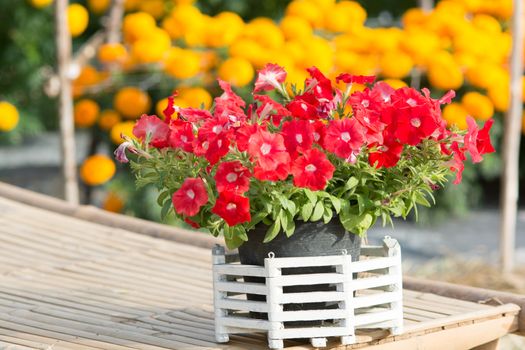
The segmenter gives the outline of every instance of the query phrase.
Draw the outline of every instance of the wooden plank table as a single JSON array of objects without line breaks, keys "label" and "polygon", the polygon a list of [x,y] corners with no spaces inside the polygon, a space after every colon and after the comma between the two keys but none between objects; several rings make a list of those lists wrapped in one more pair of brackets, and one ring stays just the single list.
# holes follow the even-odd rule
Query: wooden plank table
[{"label": "wooden plank table", "polygon": [[[228,344],[217,344],[214,340],[212,297],[211,254],[209,249],[156,238],[42,209],[0,196],[0,349],[108,349],[112,350],[137,349],[149,350],[166,349],[267,349],[265,335],[232,336]],[[487,305],[404,289],[404,310],[405,334],[394,337],[381,330],[358,333],[358,344],[344,347],[335,343],[328,344],[331,348],[404,349],[467,349],[490,342],[518,329],[519,306],[510,303],[497,306]],[[306,343],[289,341],[284,344],[290,349],[311,349]],[[198,237],[202,233],[189,233]]]}]

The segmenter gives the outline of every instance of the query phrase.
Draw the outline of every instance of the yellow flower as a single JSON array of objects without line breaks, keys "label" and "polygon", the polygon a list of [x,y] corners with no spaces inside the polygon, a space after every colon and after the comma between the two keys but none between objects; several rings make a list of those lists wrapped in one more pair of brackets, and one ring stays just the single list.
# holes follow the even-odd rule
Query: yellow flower
[{"label": "yellow flower", "polygon": [[307,45],[308,50],[306,54],[302,59],[299,65],[305,69],[314,66],[318,67],[320,70],[326,74],[332,69],[334,62],[334,49],[330,43],[326,40],[320,37],[313,36]]},{"label": "yellow flower", "polygon": [[244,28],[244,22],[240,16],[232,12],[222,12],[211,19],[207,27],[206,40],[207,45],[214,48],[228,46],[232,44],[241,34]]},{"label": "yellow flower", "polygon": [[354,31],[355,29],[363,26],[367,16],[366,12],[360,4],[354,1],[340,1],[327,10],[324,15],[324,28],[332,32],[337,32]]},{"label": "yellow flower", "polygon": [[283,33],[285,38],[288,40],[296,39],[300,40],[304,40],[309,38],[313,35],[313,31],[311,26],[309,22],[305,19],[300,17],[294,16],[285,16],[282,20],[280,24],[280,28]]},{"label": "yellow flower", "polygon": [[165,30],[158,28],[154,28],[142,37],[134,42],[132,46],[132,55],[139,63],[151,63],[161,61],[171,46],[171,38]]},{"label": "yellow flower", "polygon": [[474,86],[487,89],[494,84],[499,85],[503,85],[508,84],[509,78],[508,72],[507,72],[501,67],[493,63],[484,61],[479,61],[467,70],[465,76],[469,83]]},{"label": "yellow flower", "polygon": [[468,115],[467,111],[461,104],[457,103],[452,103],[447,105],[443,108],[442,117],[446,121],[448,126],[456,125],[459,129],[467,129],[467,124],[466,119]]},{"label": "yellow flower", "polygon": [[205,109],[210,109],[212,102],[212,97],[208,91],[201,87],[191,87],[187,88],[183,88],[179,89],[179,97],[187,103],[188,107],[199,108],[203,107]]},{"label": "yellow flower", "polygon": [[500,34],[501,32],[501,26],[498,20],[491,16],[484,14],[478,14],[474,16],[472,20],[472,24],[477,28],[487,33],[494,34]]},{"label": "yellow flower", "polygon": [[286,15],[296,16],[305,19],[309,22],[311,26],[315,28],[319,28],[323,25],[324,19],[323,14],[314,2],[306,0],[294,0],[287,6],[286,11]]},{"label": "yellow flower", "polygon": [[93,66],[87,65],[82,68],[79,76],[73,81],[72,85],[73,93],[73,97],[77,97],[83,94],[84,88],[92,86],[100,82],[102,78],[101,74]]},{"label": "yellow flower", "polygon": [[89,20],[89,14],[85,7],[79,4],[75,3],[68,6],[67,14],[68,18],[68,25],[70,33],[72,37],[76,37],[80,35],[84,32],[87,27]]},{"label": "yellow flower", "polygon": [[124,7],[125,11],[129,12],[133,11],[137,9],[141,0],[124,0]]},{"label": "yellow flower", "polygon": [[156,19],[159,19],[164,16],[165,11],[165,7],[164,0],[148,0],[144,1],[141,1],[138,5],[139,10],[147,13],[151,15]]},{"label": "yellow flower", "polygon": [[176,78],[181,79],[186,79],[191,78],[199,74],[200,70],[200,58],[199,54],[191,50],[187,49],[183,49],[172,47],[168,52],[164,62],[165,69],[167,73]]},{"label": "yellow flower", "polygon": [[254,71],[253,67],[249,61],[245,59],[238,57],[234,57],[226,60],[219,66],[218,76],[222,79],[228,82],[237,87],[241,87],[245,86],[251,82],[254,76]]},{"label": "yellow flower", "polygon": [[400,46],[414,61],[418,65],[423,65],[440,50],[440,40],[434,33],[417,30],[411,30],[409,31],[405,31],[405,36],[400,42]]},{"label": "yellow flower", "polygon": [[477,92],[467,92],[462,98],[461,102],[469,114],[475,118],[481,120],[488,120],[493,116],[494,112],[494,107],[491,101],[488,97]]},{"label": "yellow flower", "polygon": [[133,134],[133,128],[136,122],[132,121],[124,121],[116,124],[111,128],[110,133],[110,138],[114,144],[119,144],[125,141],[124,140],[121,136],[122,135],[128,136],[129,137],[133,139],[136,139]]},{"label": "yellow flower", "polygon": [[111,179],[115,175],[116,168],[115,164],[112,159],[104,155],[99,154],[88,157],[84,162],[81,167],[80,172],[80,176],[83,182],[90,186],[96,186],[101,185],[105,183]]},{"label": "yellow flower", "polygon": [[88,0],[88,8],[94,13],[99,15],[104,13],[108,8],[111,2],[111,0]]},{"label": "yellow flower", "polygon": [[443,51],[438,54],[431,58],[430,58],[428,66],[428,77],[430,84],[437,88],[444,90],[452,89],[456,89],[462,86],[463,82],[463,74],[460,68],[454,60],[451,54],[445,51]]},{"label": "yellow flower", "polygon": [[360,55],[351,51],[340,51],[335,56],[335,66],[337,71],[344,72],[348,72],[355,69],[361,64],[360,59],[361,59]]},{"label": "yellow flower", "polygon": [[135,13],[129,14],[124,17],[122,30],[123,32],[125,41],[129,43],[133,43],[138,40],[147,36],[149,32],[154,30],[156,27],[156,23],[154,18],[150,14],[143,12],[137,12]]},{"label": "yellow flower", "polygon": [[116,111],[112,110],[103,110],[100,114],[98,122],[100,129],[107,131],[111,130],[112,127],[121,121],[120,115]]},{"label": "yellow flower", "polygon": [[18,111],[16,107],[10,103],[5,101],[0,101],[0,131],[8,132],[14,129],[17,125],[19,121],[19,115]]},{"label": "yellow flower", "polygon": [[509,85],[507,84],[493,84],[488,89],[488,96],[491,100],[493,102],[494,106],[497,111],[504,112],[508,110],[510,102],[510,98]]},{"label": "yellow flower", "polygon": [[381,71],[381,75],[388,78],[400,79],[405,77],[409,74],[413,67],[413,63],[411,58],[406,54],[400,51],[389,51],[380,57],[379,66]]},{"label": "yellow flower", "polygon": [[84,99],[77,102],[74,107],[74,120],[76,126],[82,128],[91,127],[96,121],[98,117],[100,110],[99,106],[94,100],[88,99]]},{"label": "yellow flower", "polygon": [[106,196],[102,204],[102,208],[107,211],[115,213],[121,213],[124,207],[124,202],[121,196],[120,196],[116,193],[112,191],[110,191]]},{"label": "yellow flower", "polygon": [[382,81],[386,83],[395,89],[397,89],[408,86],[404,81],[397,79],[383,79]]},{"label": "yellow flower", "polygon": [[113,101],[114,107],[124,118],[133,119],[139,118],[143,114],[147,113],[150,109],[151,105],[151,100],[148,94],[140,89],[135,87],[126,87],[119,90],[115,96]]},{"label": "yellow flower", "polygon": [[122,44],[118,43],[107,43],[100,46],[98,52],[98,58],[101,63],[109,64],[112,63],[122,63],[126,60],[127,56],[127,50]]},{"label": "yellow flower", "polygon": [[423,26],[428,19],[429,15],[429,14],[425,12],[422,8],[411,8],[404,13],[401,20],[404,28],[419,27]]},{"label": "yellow flower", "polygon": [[309,77],[308,76],[307,72],[303,69],[298,68],[294,68],[287,71],[286,82],[287,89],[289,93],[292,93],[292,86],[295,85],[296,89],[300,90],[304,90],[304,85],[305,79]]},{"label": "yellow flower", "polygon": [[243,33],[243,37],[251,39],[258,42],[262,47],[270,49],[278,49],[282,47],[284,43],[285,39],[283,34],[277,25],[272,21],[266,18],[256,18],[245,26]]},{"label": "yellow flower", "polygon": [[204,45],[206,43],[207,35],[207,31],[211,17],[202,14],[198,8],[190,5],[179,5],[174,8],[168,17],[165,18],[162,25],[164,29],[168,32],[172,39],[184,39],[187,45],[191,47]]},{"label": "yellow flower", "polygon": [[262,68],[268,61],[267,50],[262,47],[257,41],[250,39],[239,39],[229,47],[229,56],[232,57],[242,58],[247,60],[253,65],[258,68]]},{"label": "yellow flower", "polygon": [[[168,98],[164,98],[164,99],[159,100],[156,105],[156,110],[157,114],[161,119],[165,119],[166,115],[164,114],[164,110],[167,108],[168,104]],[[186,108],[190,107],[190,106],[187,101],[179,97],[175,97],[173,101],[175,107],[176,106],[182,108]],[[176,118],[176,115],[172,115],[171,118]]]},{"label": "yellow flower", "polygon": [[30,3],[33,7],[38,8],[43,8],[48,6],[54,1],[52,0],[30,0]]}]

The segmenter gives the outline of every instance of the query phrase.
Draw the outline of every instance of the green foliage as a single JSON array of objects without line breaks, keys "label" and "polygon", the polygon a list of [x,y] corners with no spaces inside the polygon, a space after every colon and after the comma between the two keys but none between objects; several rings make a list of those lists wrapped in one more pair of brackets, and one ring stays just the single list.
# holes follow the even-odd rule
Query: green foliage
[{"label": "green foliage", "polygon": [[51,70],[55,60],[55,52],[53,39],[54,33],[52,7],[44,9],[36,9],[30,6],[27,1],[0,0],[0,58],[0,98],[7,100],[16,105],[20,114],[20,125],[13,131],[4,135],[0,135],[0,142],[19,142],[24,134],[34,134],[46,128],[55,128],[57,124],[56,102],[44,94],[43,87],[46,77],[44,70]]}]

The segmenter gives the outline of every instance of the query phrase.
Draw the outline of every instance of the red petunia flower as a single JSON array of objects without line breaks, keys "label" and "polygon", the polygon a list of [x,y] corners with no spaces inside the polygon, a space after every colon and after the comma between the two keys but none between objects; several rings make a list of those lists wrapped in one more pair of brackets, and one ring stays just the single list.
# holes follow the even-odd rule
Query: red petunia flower
[{"label": "red petunia flower", "polygon": [[133,135],[142,140],[150,139],[149,144],[154,147],[159,148],[168,147],[168,139],[170,130],[167,124],[156,116],[143,114],[133,127]]},{"label": "red petunia flower", "polygon": [[193,144],[195,137],[193,131],[192,124],[188,122],[179,119],[175,119],[170,122],[170,126],[171,132],[169,138],[169,146],[175,148],[180,148],[187,152],[193,152]]},{"label": "red petunia flower", "polygon": [[260,165],[255,165],[253,174],[256,179],[263,181],[281,181],[286,179],[290,173],[290,163],[279,163],[275,169],[271,170],[267,170],[263,169]]},{"label": "red petunia flower", "polygon": [[279,65],[275,64],[268,63],[263,69],[258,72],[258,74],[253,92],[254,93],[261,91],[266,91],[274,89],[279,89],[281,85],[285,80],[287,75],[286,71],[281,67]]},{"label": "red petunia flower", "polygon": [[259,119],[264,121],[270,118],[274,125],[278,126],[283,118],[291,115],[290,111],[283,106],[266,95],[254,95],[254,100],[261,102],[261,105],[256,109],[256,113]]},{"label": "red petunia flower", "polygon": [[290,112],[293,117],[306,120],[312,120],[319,119],[319,116],[316,105],[309,102],[305,99],[302,99],[303,95],[297,95],[287,106],[287,108]]},{"label": "red petunia flower", "polygon": [[240,127],[234,130],[235,136],[235,140],[237,145],[237,149],[242,152],[246,151],[248,150],[249,140],[252,135],[260,128],[265,130],[264,126],[260,126],[256,124],[245,124]]},{"label": "red petunia flower", "polygon": [[179,214],[192,217],[197,214],[202,206],[204,206],[208,201],[208,196],[205,184],[201,178],[187,178],[179,189],[172,195],[172,201],[175,211]]},{"label": "red petunia flower", "polygon": [[250,156],[257,160],[257,163],[263,170],[268,171],[275,170],[279,164],[290,162],[290,156],[285,147],[283,136],[280,134],[275,134],[259,129],[249,138],[248,152]]},{"label": "red petunia flower", "polygon": [[288,121],[283,124],[282,133],[284,140],[285,145],[288,152],[292,158],[296,157],[298,152],[303,152],[311,148],[313,141],[313,137],[314,129],[310,122],[305,120],[291,120],[293,121]]},{"label": "red petunia flower", "polygon": [[369,164],[377,168],[388,168],[393,167],[397,164],[400,159],[403,149],[403,145],[395,140],[387,129],[384,133],[384,143],[376,143],[369,145],[369,148],[374,148],[377,150],[369,153]]},{"label": "red petunia flower", "polygon": [[339,74],[336,78],[336,82],[342,81],[345,83],[349,84],[353,83],[362,84],[369,84],[373,83],[376,78],[376,76],[375,76],[353,75],[348,73],[341,73],[343,74]]},{"label": "red petunia flower", "polygon": [[221,163],[218,167],[214,178],[216,181],[217,192],[221,192],[228,191],[236,193],[241,194],[249,190],[250,180],[250,172],[248,168],[244,167],[240,161],[229,161]]},{"label": "red petunia flower", "polygon": [[327,183],[333,176],[335,169],[332,163],[328,160],[323,152],[315,148],[308,150],[294,161],[291,171],[294,178],[294,185],[300,187],[307,188],[315,191],[324,189]]},{"label": "red petunia flower", "polygon": [[196,122],[204,120],[212,119],[213,117],[209,111],[189,107],[187,108],[180,108],[179,107],[178,112],[181,117],[181,119],[183,119],[190,122]]},{"label": "red petunia flower", "polygon": [[251,220],[249,200],[248,198],[241,196],[233,192],[226,191],[220,193],[214,206],[211,211],[225,220],[229,226],[234,226],[241,223],[248,222]]},{"label": "red petunia flower", "polygon": [[470,115],[467,119],[468,131],[464,138],[464,149],[468,150],[471,155],[473,163],[477,163],[482,161],[482,155],[495,152],[495,150],[491,143],[490,137],[489,133],[494,121],[493,119],[489,119],[481,130],[478,130],[478,126],[476,122]]},{"label": "red petunia flower", "polygon": [[449,162],[450,168],[452,171],[456,172],[456,177],[452,184],[457,184],[461,183],[462,179],[462,174],[465,167],[464,162],[466,159],[464,152],[464,150],[459,148],[458,142],[453,142],[450,148],[453,154],[453,159]]},{"label": "red petunia flower", "polygon": [[311,88],[318,102],[323,103],[330,102],[333,98],[333,90],[331,82],[328,78],[324,76],[320,70],[316,67],[311,67],[307,69],[312,79],[306,79],[307,86]]},{"label": "red petunia flower", "polygon": [[174,94],[168,97],[168,100],[167,107],[162,111],[166,118],[165,121],[168,122],[170,121],[172,116],[176,111],[174,107],[174,99],[178,94],[176,91]]},{"label": "red petunia flower", "polygon": [[331,121],[326,131],[324,142],[324,147],[327,151],[331,152],[344,159],[348,159],[360,149],[364,142],[364,136],[365,130],[355,118],[344,118],[346,119],[335,120]]},{"label": "red petunia flower", "polygon": [[223,157],[229,152],[230,141],[230,137],[231,133],[226,132],[222,132],[215,136],[213,136],[207,133],[203,134],[199,133],[198,138],[194,140],[194,153],[199,156],[203,156],[209,161],[210,165],[214,165]]},{"label": "red petunia flower", "polygon": [[322,146],[324,141],[325,132],[327,127],[326,124],[319,120],[312,122],[311,124],[314,129],[313,136],[313,141],[318,144]]}]

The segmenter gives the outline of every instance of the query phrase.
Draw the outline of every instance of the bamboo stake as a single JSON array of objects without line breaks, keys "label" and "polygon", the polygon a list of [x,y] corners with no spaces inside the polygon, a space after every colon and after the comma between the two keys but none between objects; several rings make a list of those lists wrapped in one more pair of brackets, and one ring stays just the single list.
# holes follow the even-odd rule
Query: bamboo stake
[{"label": "bamboo stake", "polygon": [[79,200],[79,194],[76,170],[75,148],[73,116],[73,107],[71,83],[69,73],[71,58],[71,36],[69,32],[67,14],[68,0],[55,0],[55,7],[56,33],[56,41],[58,68],[58,75],[60,84],[59,105],[60,130],[61,142],[62,168],[64,180],[64,193],[66,201],[73,204],[78,204]]},{"label": "bamboo stake", "polygon": [[107,43],[119,43],[121,38],[120,37],[121,28],[123,15],[124,15],[124,0],[113,0],[111,9],[109,15],[109,21],[107,27]]},{"label": "bamboo stake", "polygon": [[506,273],[512,271],[514,267],[514,257],[517,211],[519,184],[519,160],[520,138],[520,126],[523,107],[522,102],[523,48],[524,24],[522,20],[524,15],[524,8],[522,0],[514,0],[514,7],[512,25],[513,44],[510,62],[511,73],[510,92],[510,108],[505,119],[504,129],[503,150],[503,163],[501,212],[500,235],[500,258],[502,271]]}]

